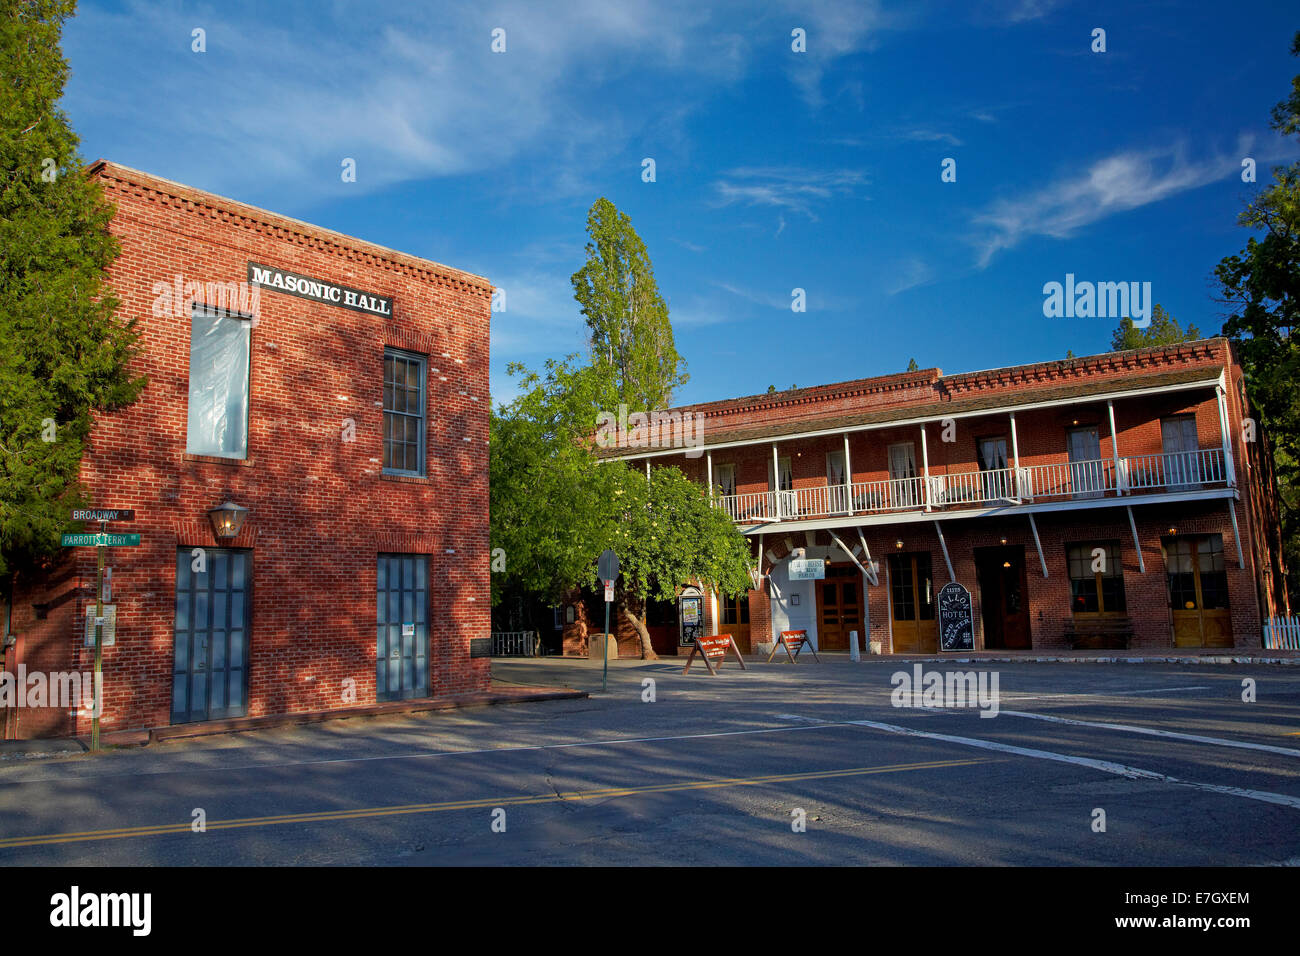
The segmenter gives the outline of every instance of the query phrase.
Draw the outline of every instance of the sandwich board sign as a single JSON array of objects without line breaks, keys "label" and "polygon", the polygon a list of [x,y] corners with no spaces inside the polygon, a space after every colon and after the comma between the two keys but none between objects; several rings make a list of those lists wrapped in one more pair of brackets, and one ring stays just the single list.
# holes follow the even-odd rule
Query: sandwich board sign
[{"label": "sandwich board sign", "polygon": [[734,654],[742,669],[748,669],[731,635],[718,635],[714,636],[698,636],[693,639],[693,645],[682,674],[688,673],[691,665],[697,654],[701,656],[710,675],[716,675],[728,651]]},{"label": "sandwich board sign", "polygon": [[973,650],[973,622],[971,594],[962,584],[951,582],[942,587],[938,592],[937,601],[938,624],[941,649],[945,651],[962,650],[966,651]]}]

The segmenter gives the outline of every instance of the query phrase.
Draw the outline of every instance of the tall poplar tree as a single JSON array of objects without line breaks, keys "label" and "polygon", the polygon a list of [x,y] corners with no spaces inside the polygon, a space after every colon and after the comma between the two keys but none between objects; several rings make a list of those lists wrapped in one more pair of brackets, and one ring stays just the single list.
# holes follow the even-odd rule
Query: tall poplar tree
[{"label": "tall poplar tree", "polygon": [[0,576],[33,567],[58,550],[60,532],[70,529],[69,509],[83,502],[78,484],[81,457],[94,412],[133,402],[144,383],[127,369],[137,345],[131,325],[116,318],[118,303],[106,282],[106,270],[119,250],[107,227],[114,211],[103,200],[99,186],[84,175],[76,137],[59,105],[69,69],[59,47],[63,23],[74,13],[75,0],[0,0],[0,497]]},{"label": "tall poplar tree", "polygon": [[626,403],[632,411],[651,411],[669,406],[675,389],[686,382],[685,362],[676,350],[667,306],[659,292],[647,249],[626,215],[611,202],[602,196],[590,208],[587,223],[586,263],[571,278],[574,294],[589,327],[592,364],[608,384],[608,404]]}]

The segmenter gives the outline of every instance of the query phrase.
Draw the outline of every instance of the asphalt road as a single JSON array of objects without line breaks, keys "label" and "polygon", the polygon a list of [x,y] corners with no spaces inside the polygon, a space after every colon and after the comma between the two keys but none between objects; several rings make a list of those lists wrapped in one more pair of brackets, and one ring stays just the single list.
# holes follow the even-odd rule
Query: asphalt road
[{"label": "asphalt road", "polygon": [[[1300,862],[1300,667],[1113,664],[944,664],[944,669],[997,672],[1000,712],[988,719],[978,709],[893,707],[891,675],[911,664],[826,657],[822,663],[726,665],[721,676],[680,672],[680,662],[611,662],[609,691],[601,695],[599,666],[559,660],[493,662],[499,681],[593,689],[593,698],[385,718],[360,719],[168,743],[92,756],[9,757],[0,761],[0,865],[138,865],[725,864],[1294,865]],[[1255,702],[1242,701],[1244,678],[1255,681]]]}]

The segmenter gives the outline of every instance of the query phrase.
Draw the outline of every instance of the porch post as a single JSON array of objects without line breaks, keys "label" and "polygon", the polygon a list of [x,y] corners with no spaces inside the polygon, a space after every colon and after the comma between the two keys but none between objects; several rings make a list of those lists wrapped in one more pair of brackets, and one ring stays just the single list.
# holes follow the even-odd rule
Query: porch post
[{"label": "porch post", "polygon": [[1126,509],[1135,548],[1138,557],[1140,573],[1145,573],[1145,564],[1135,520],[1131,506],[1127,506]]},{"label": "porch post", "polygon": [[774,515],[778,521],[781,517],[780,486],[779,464],[778,457],[778,447],[776,443],[772,443],[773,478],[772,480],[773,488]]},{"label": "porch post", "polygon": [[1021,484],[1020,462],[1018,450],[1018,439],[1015,412],[1009,412],[1011,445],[1014,473],[1014,478],[1012,484],[1017,500],[1025,497]]},{"label": "porch post", "polygon": [[1032,512],[1027,515],[1036,547],[1040,561],[1041,570],[1044,578],[1048,578],[1049,574],[1044,555],[1038,531],[1033,513]]},{"label": "porch post", "polygon": [[921,435],[921,444],[923,459],[923,491],[924,511],[931,511],[930,490],[930,477],[928,463],[928,453],[926,429],[925,423],[921,423],[920,427]]},{"label": "porch post", "polygon": [[706,478],[708,486],[708,496],[711,503],[714,497],[713,476],[711,451],[706,451]]},{"label": "porch post", "polygon": [[1228,487],[1237,487],[1235,465],[1233,459],[1230,425],[1230,419],[1227,407],[1225,388],[1221,385],[1217,385],[1216,390],[1221,426],[1222,444],[1227,482]]},{"label": "porch post", "polygon": [[846,500],[846,513],[852,514],[854,510],[852,486],[853,482],[848,433],[843,434],[843,441],[845,464],[845,478],[846,486],[845,490]]},{"label": "porch post", "polygon": [[940,521],[934,520],[933,524],[939,541],[947,570],[950,582],[955,582],[955,576],[944,536],[941,527]]},{"label": "porch post", "polygon": [[1119,496],[1124,494],[1120,461],[1117,444],[1117,433],[1113,405],[1113,400],[1107,400],[1110,433],[1112,441],[1112,453],[1115,475],[1116,492]]}]

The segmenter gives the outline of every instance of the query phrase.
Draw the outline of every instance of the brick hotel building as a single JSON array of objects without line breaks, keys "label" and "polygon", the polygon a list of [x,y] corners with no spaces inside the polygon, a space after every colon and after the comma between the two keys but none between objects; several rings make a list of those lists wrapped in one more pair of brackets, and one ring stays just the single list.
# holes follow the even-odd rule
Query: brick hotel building
[{"label": "brick hotel building", "polygon": [[[136,319],[147,386],[136,404],[97,418],[82,462],[82,481],[95,508],[135,509],[135,521],[108,530],[141,534],[141,546],[108,548],[116,619],[114,644],[104,647],[105,732],[225,718],[322,711],[391,700],[480,692],[489,686],[488,391],[490,284],[486,279],[100,160],[89,169],[117,209],[111,228],[123,248],[109,275],[124,317]],[[87,610],[94,610],[95,548],[75,548],[39,580],[19,577],[12,596],[4,670],[91,672],[94,652],[83,640]],[[87,733],[89,714],[65,710],[13,708],[5,717],[8,735],[24,737]]]},{"label": "brick hotel building", "polygon": [[[1262,620],[1287,612],[1275,480],[1265,435],[1249,418],[1241,370],[1226,339],[1211,340],[953,375],[931,369],[683,407],[704,420],[703,449],[661,448],[611,448],[605,454],[639,469],[672,464],[709,488],[713,505],[727,512],[752,543],[754,588],[738,599],[702,594],[705,632],[732,634],[743,651],[767,649],[780,631],[803,630],[819,650],[844,650],[857,630],[863,651],[930,654],[940,649],[936,594],[951,581],[969,590],[972,650],[1037,651],[1074,647],[1191,648],[1260,648]],[[647,609],[656,652],[677,654],[683,626],[671,601]],[[596,608],[579,602],[565,618],[565,651],[583,654],[587,634],[601,630]],[[790,559],[824,559],[822,580],[791,579]],[[635,634],[625,624],[618,638],[621,654],[640,653]]]}]

